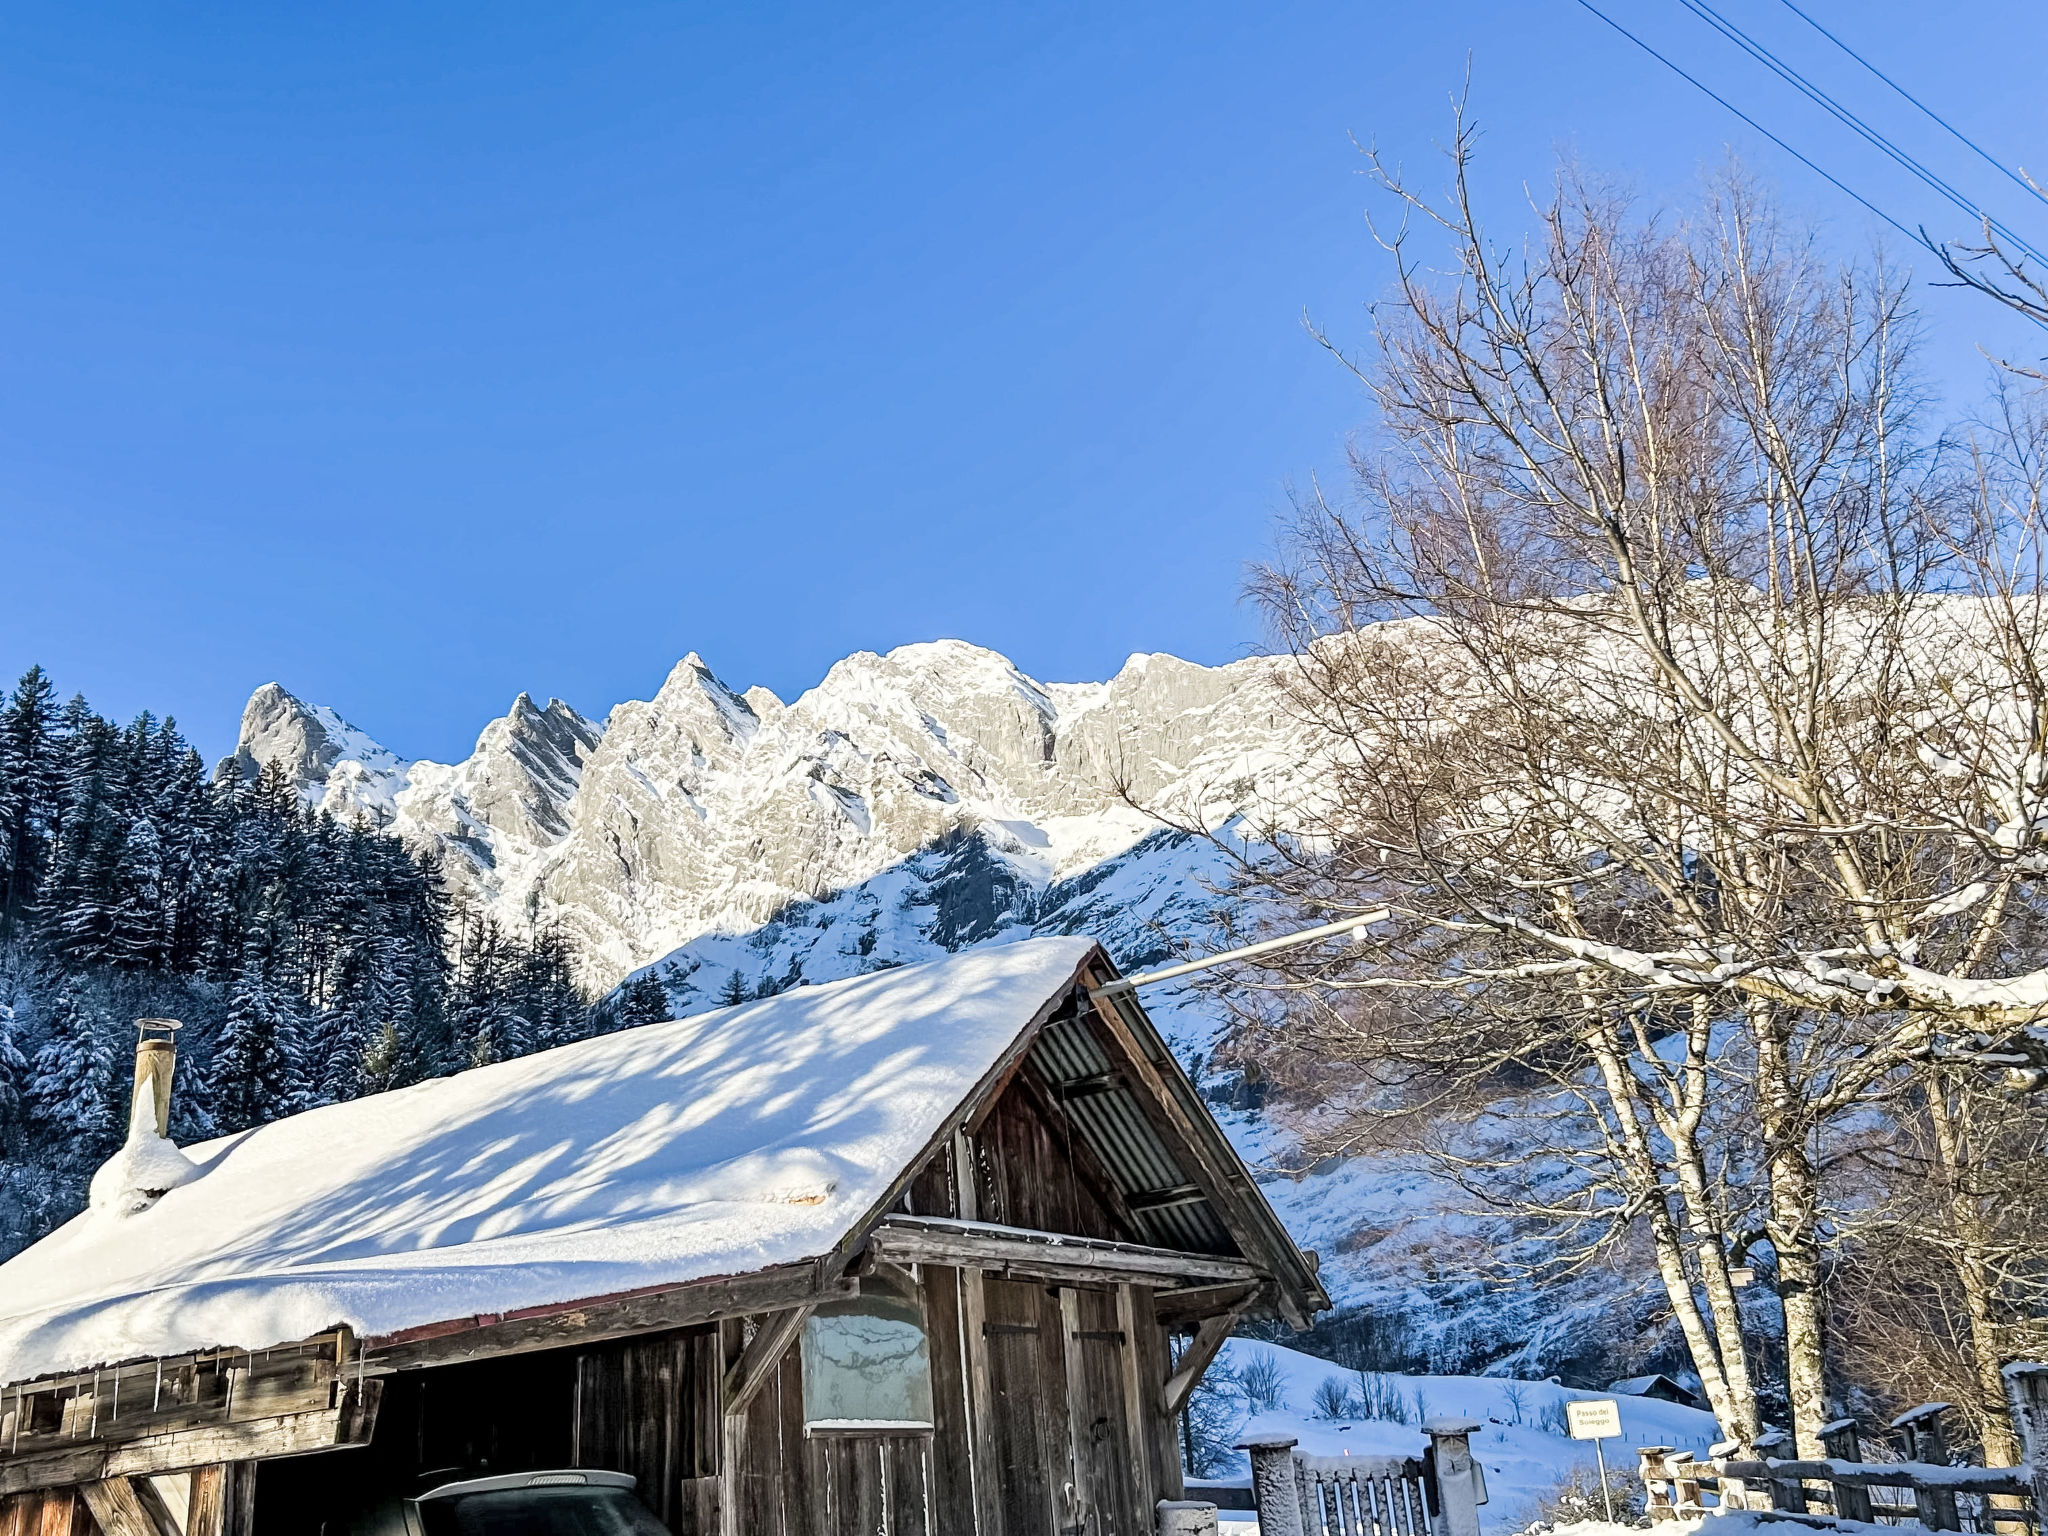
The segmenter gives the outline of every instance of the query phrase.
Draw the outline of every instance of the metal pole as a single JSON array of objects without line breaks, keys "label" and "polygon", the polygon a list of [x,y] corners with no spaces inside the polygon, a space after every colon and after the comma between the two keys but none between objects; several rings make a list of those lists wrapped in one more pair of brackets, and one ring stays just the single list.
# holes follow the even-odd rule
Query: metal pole
[{"label": "metal pole", "polygon": [[1615,1522],[1602,1441],[1595,1437],[1596,1458],[1598,1465],[1607,1522],[1611,1524]]},{"label": "metal pole", "polygon": [[1277,938],[1240,947],[1198,960],[1163,968],[1134,977],[1116,979],[1095,990],[1098,997],[1112,997],[1132,992],[1137,988],[1218,965],[1341,934],[1350,933],[1386,920],[1393,916],[1391,909],[1382,907],[1348,918]]}]

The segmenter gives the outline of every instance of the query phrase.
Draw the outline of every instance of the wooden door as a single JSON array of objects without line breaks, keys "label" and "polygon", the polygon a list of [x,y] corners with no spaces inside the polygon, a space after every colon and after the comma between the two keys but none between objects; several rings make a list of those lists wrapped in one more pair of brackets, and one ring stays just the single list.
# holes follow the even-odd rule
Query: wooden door
[{"label": "wooden door", "polygon": [[1119,1325],[1116,1293],[1106,1289],[1059,1287],[990,1278],[986,1283],[986,1325],[996,1500],[1002,1523],[998,1536],[1149,1536],[1151,1527],[1139,1488],[1139,1448],[1133,1444],[1126,1353],[1134,1345]]},{"label": "wooden door", "polygon": [[1135,1346],[1122,1330],[1114,1291],[1078,1287],[1060,1292],[1062,1319],[1066,1335],[1068,1418],[1085,1536],[1151,1536],[1138,1489],[1138,1466],[1126,1390],[1125,1351]]},{"label": "wooden door", "polygon": [[1060,1495],[1072,1479],[1065,1450],[1064,1366],[1057,1308],[1044,1285],[991,1278],[985,1282],[986,1316],[984,1331],[988,1363],[996,1504],[1002,1524],[999,1536],[1066,1536],[1071,1529]]}]

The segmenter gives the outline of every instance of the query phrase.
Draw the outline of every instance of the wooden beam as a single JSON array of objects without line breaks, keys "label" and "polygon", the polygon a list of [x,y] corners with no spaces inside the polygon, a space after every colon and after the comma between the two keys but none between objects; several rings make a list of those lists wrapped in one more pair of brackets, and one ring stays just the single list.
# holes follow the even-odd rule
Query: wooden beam
[{"label": "wooden beam", "polygon": [[1127,1197],[1130,1209],[1134,1212],[1152,1211],[1205,1201],[1208,1195],[1199,1184],[1183,1184],[1161,1189],[1136,1192]]},{"label": "wooden beam", "polygon": [[818,1262],[804,1262],[741,1276],[724,1277],[620,1297],[574,1303],[529,1314],[475,1321],[423,1336],[393,1336],[365,1341],[365,1357],[370,1370],[389,1371],[442,1365],[595,1342],[804,1305],[857,1294],[855,1282],[823,1278]]},{"label": "wooden beam", "polygon": [[181,1472],[216,1462],[267,1459],[365,1444],[374,1426],[376,1401],[383,1384],[373,1379],[362,1384],[362,1401],[355,1400],[354,1388],[342,1405],[327,1409],[169,1432],[108,1446],[97,1444],[0,1460],[0,1494],[34,1488],[56,1488],[105,1480]]},{"label": "wooden beam", "polygon": [[83,1484],[79,1492],[104,1536],[180,1536],[179,1528],[154,1487],[145,1479],[117,1477]]},{"label": "wooden beam", "polygon": [[932,1218],[889,1216],[871,1233],[870,1246],[878,1259],[939,1264],[1003,1272],[1030,1278],[1087,1283],[1129,1283],[1153,1285],[1166,1281],[1254,1282],[1263,1278],[1257,1269],[1244,1261],[1125,1243],[1113,1243],[1027,1229]]},{"label": "wooden beam", "polygon": [[1226,1312],[1241,1312],[1258,1304],[1261,1286],[1254,1283],[1232,1283],[1156,1291],[1153,1300],[1156,1319],[1162,1326],[1197,1323],[1207,1317]]},{"label": "wooden beam", "polygon": [[764,1320],[733,1366],[727,1371],[724,1382],[724,1412],[728,1415],[743,1414],[755,1395],[776,1373],[787,1350],[796,1339],[815,1309],[814,1303],[777,1312]]},{"label": "wooden beam", "polygon": [[1205,1319],[1199,1326],[1194,1338],[1164,1388],[1163,1402],[1168,1419],[1176,1418],[1186,1405],[1187,1399],[1234,1329],[1241,1314],[1235,1310]]},{"label": "wooden beam", "polygon": [[1112,1070],[1084,1077],[1050,1084],[1050,1090],[1054,1097],[1062,1101],[1101,1095],[1127,1086],[1121,1074]]}]

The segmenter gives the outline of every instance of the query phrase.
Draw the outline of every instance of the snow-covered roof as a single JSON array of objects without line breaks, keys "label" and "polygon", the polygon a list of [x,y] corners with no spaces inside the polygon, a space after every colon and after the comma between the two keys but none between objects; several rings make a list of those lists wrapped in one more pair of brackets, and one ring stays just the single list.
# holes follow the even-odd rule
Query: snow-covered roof
[{"label": "snow-covered roof", "polygon": [[825,1255],[855,1228],[1096,947],[1088,938],[1052,938],[995,946],[590,1040],[293,1117],[185,1150],[201,1173],[140,1211],[93,1208],[0,1267],[0,1382],[218,1346],[265,1347],[345,1324],[365,1336],[764,1268]]}]

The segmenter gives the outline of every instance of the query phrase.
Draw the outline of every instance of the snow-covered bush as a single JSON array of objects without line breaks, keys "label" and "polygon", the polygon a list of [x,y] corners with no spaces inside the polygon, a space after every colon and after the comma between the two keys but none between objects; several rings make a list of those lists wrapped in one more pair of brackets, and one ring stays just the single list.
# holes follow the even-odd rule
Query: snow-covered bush
[{"label": "snow-covered bush", "polygon": [[1285,1374],[1277,1357],[1268,1351],[1259,1351],[1238,1373],[1238,1386],[1248,1408],[1253,1413],[1279,1412],[1285,1405]]},{"label": "snow-covered bush", "polygon": [[1317,1387],[1313,1399],[1313,1412],[1315,1417],[1328,1420],[1342,1420],[1359,1416],[1357,1400],[1350,1385],[1341,1377],[1332,1375],[1325,1378]]},{"label": "snow-covered bush", "polygon": [[[1528,1528],[1528,1533],[1585,1522],[1605,1522],[1608,1517],[1598,1472],[1582,1466],[1572,1468],[1540,1502],[1537,1521]],[[1614,1522],[1627,1525],[1647,1525],[1642,1485],[1634,1479],[1609,1474]]]}]

